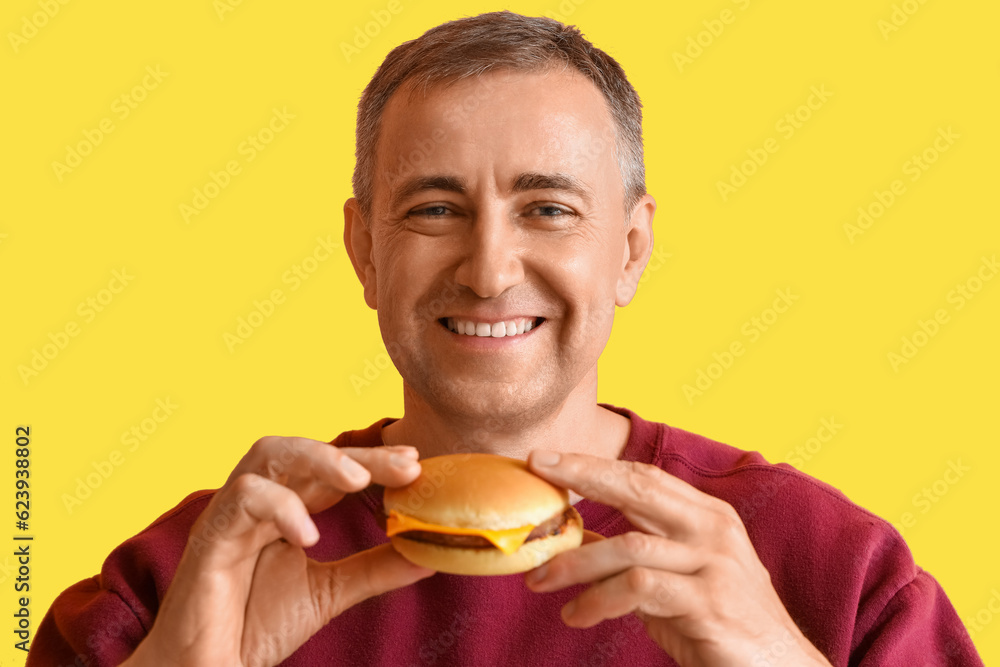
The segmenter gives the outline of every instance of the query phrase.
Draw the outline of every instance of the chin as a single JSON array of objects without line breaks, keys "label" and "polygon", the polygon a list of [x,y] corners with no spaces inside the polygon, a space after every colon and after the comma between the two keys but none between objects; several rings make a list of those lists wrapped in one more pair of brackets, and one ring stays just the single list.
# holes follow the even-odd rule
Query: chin
[{"label": "chin", "polygon": [[437,413],[453,418],[458,422],[489,431],[506,431],[517,430],[536,423],[555,411],[565,400],[567,393],[546,383],[530,379],[519,383],[477,382],[462,382],[442,378],[419,387],[413,387],[413,391]]}]

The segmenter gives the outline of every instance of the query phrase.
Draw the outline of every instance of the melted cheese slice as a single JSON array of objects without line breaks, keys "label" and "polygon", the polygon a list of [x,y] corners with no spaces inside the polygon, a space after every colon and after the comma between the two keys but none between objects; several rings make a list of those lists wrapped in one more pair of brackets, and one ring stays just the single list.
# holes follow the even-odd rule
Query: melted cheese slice
[{"label": "melted cheese slice", "polygon": [[416,530],[444,534],[481,536],[489,541],[506,555],[511,555],[521,547],[536,525],[530,524],[517,528],[502,530],[493,530],[450,527],[424,522],[400,513],[395,510],[391,510],[387,519],[387,533],[390,537],[403,532]]}]

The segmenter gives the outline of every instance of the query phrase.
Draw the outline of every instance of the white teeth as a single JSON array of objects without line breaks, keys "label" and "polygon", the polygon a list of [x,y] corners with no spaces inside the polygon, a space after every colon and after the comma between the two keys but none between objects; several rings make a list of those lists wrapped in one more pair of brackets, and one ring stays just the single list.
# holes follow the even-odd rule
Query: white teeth
[{"label": "white teeth", "polygon": [[520,318],[493,323],[477,322],[450,317],[445,320],[447,328],[452,331],[461,335],[499,338],[519,335],[527,332],[534,328],[534,318]]}]

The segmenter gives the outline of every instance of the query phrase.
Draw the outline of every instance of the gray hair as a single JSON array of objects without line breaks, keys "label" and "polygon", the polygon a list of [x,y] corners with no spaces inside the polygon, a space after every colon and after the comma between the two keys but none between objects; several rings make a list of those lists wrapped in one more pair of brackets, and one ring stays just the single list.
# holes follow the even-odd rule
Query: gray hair
[{"label": "gray hair", "polygon": [[387,56],[363,92],[358,109],[356,133],[356,163],[353,175],[353,190],[366,225],[370,225],[373,204],[376,157],[383,112],[393,93],[405,83],[416,89],[476,76],[492,71],[509,70],[526,72],[542,70],[561,63],[580,72],[593,82],[602,93],[615,126],[615,152],[624,188],[626,221],[639,200],[646,193],[642,135],[642,106],[638,95],[615,60],[585,39],[577,28],[549,18],[525,16],[507,11],[498,11],[448,22],[428,30],[420,37],[397,46]]}]

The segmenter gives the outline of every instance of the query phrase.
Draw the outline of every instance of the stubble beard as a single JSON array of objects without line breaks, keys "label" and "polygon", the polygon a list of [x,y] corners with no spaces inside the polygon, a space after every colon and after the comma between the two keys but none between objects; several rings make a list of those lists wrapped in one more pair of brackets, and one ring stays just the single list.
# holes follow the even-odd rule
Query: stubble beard
[{"label": "stubble beard", "polygon": [[473,368],[454,368],[455,360],[445,360],[444,364],[425,351],[410,347],[407,355],[393,356],[393,361],[404,381],[404,392],[407,405],[422,403],[448,422],[467,432],[505,434],[522,432],[546,421],[559,410],[573,388],[573,373],[561,366],[559,358],[553,354],[540,365],[528,365],[512,371],[507,364],[480,362]]}]

